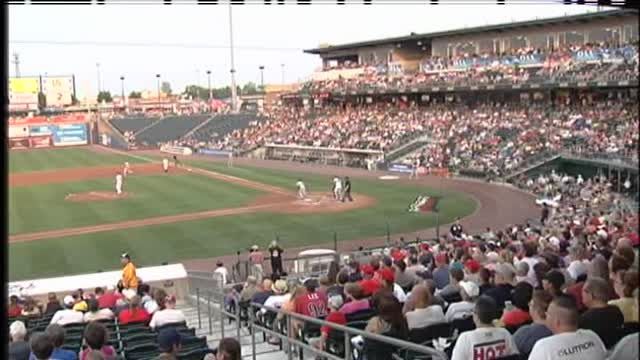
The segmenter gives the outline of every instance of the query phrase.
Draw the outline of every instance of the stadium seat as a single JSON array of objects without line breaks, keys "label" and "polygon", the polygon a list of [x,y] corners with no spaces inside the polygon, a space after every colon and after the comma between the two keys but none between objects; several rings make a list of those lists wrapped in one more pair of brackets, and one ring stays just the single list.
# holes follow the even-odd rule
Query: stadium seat
[{"label": "stadium seat", "polygon": [[409,341],[422,344],[428,343],[430,344],[433,339],[437,339],[441,337],[446,338],[450,337],[451,333],[450,323],[439,323],[420,328],[410,329],[409,332]]},{"label": "stadium seat", "polygon": [[182,321],[184,322],[178,322],[165,324],[161,326],[157,327],[156,326],[155,332],[158,332],[164,329],[172,327],[177,328],[187,328],[186,322]]},{"label": "stadium seat", "polygon": [[351,313],[347,315],[346,316],[347,322],[363,321],[367,321],[373,317],[376,313],[374,309],[365,309],[367,310],[362,310]]},{"label": "stadium seat", "polygon": [[211,349],[207,348],[197,348],[199,349],[195,349],[186,351],[181,351],[178,355],[178,359],[181,360],[201,360],[208,354],[212,354],[215,352]]},{"label": "stadium seat", "polygon": [[457,329],[457,333],[459,334],[466,331],[474,330],[476,327],[474,322],[472,316],[467,317],[453,320],[451,323],[451,331],[452,335]]}]

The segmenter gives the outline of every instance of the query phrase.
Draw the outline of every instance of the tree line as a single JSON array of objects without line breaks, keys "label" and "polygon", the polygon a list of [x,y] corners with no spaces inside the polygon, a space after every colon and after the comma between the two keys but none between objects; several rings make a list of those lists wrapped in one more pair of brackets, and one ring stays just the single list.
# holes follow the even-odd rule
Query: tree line
[{"label": "tree line", "polygon": [[[207,87],[203,87],[196,85],[188,85],[181,94],[191,99],[208,100],[209,98],[209,90]],[[261,87],[252,82],[247,82],[241,87],[237,85],[237,95],[254,95],[263,93]],[[226,87],[212,88],[211,91],[211,97],[214,99],[226,99],[231,97],[231,86],[224,86]],[[100,103],[105,102],[110,104],[113,100],[112,94],[108,91],[100,91],[97,96],[97,101]],[[160,91],[165,94],[170,95],[173,93],[169,82],[162,82]],[[128,96],[131,99],[137,99],[141,98],[141,92],[137,91],[131,91]]]}]

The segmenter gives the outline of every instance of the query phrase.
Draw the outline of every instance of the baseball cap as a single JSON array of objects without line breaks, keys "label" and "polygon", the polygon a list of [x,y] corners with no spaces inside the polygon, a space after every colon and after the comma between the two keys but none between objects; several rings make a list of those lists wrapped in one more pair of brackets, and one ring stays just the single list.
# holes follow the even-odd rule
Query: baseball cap
[{"label": "baseball cap", "polygon": [[471,260],[467,260],[464,265],[471,273],[477,273],[480,269],[481,266],[480,265],[477,260],[469,259]]},{"label": "baseball cap", "polygon": [[168,351],[172,350],[173,346],[181,343],[181,336],[179,332],[173,327],[169,327],[161,330],[158,335],[157,339],[158,343],[158,347],[160,351]]},{"label": "baseball cap", "polygon": [[384,280],[390,283],[393,283],[395,280],[395,271],[391,268],[389,268],[385,267],[379,271],[380,277]]},{"label": "baseball cap", "polygon": [[75,302],[74,298],[70,295],[66,295],[63,299],[63,301],[64,305],[68,306],[72,306]]},{"label": "baseball cap", "polygon": [[426,252],[430,250],[430,248],[429,244],[425,243],[421,243],[423,244],[420,244],[420,249]]},{"label": "baseball cap", "polygon": [[130,259],[130,255],[129,254],[125,252],[126,253],[122,253],[121,255],[121,259],[122,258]]},{"label": "baseball cap", "polygon": [[279,279],[281,280],[277,280],[272,286],[272,290],[275,292],[283,293],[287,291],[288,288],[285,280]]},{"label": "baseball cap", "polygon": [[463,281],[459,282],[460,286],[469,297],[473,298],[478,296],[479,294],[479,289],[478,285],[473,282],[469,281]]},{"label": "baseball cap", "polygon": [[447,257],[446,253],[442,252],[440,252],[440,253],[436,255],[436,261],[442,263],[446,263],[447,261]]}]

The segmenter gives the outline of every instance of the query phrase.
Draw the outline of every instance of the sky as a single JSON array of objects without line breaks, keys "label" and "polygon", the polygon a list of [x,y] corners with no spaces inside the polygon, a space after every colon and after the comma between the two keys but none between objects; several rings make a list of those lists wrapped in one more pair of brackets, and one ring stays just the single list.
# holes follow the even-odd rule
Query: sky
[{"label": "sky", "polygon": [[[9,75],[15,76],[12,53],[19,53],[21,76],[40,75],[75,75],[78,98],[96,93],[99,75],[103,89],[119,95],[121,90],[120,75],[125,77],[125,92],[156,88],[155,74],[160,74],[163,81],[169,81],[174,92],[182,92],[187,85],[196,84],[207,87],[207,69],[212,72],[212,87],[230,85],[229,6],[163,5],[107,5],[103,6],[9,6]],[[436,6],[420,5],[354,5],[268,6],[254,5],[233,7],[233,23],[236,77],[239,85],[249,81],[260,84],[260,65],[264,66],[264,84],[278,84],[282,82],[283,68],[285,83],[303,80],[322,65],[319,56],[302,53],[303,49],[315,48],[322,43],[337,45],[351,42],[468,27],[597,11],[595,7],[572,5],[440,5]]]}]

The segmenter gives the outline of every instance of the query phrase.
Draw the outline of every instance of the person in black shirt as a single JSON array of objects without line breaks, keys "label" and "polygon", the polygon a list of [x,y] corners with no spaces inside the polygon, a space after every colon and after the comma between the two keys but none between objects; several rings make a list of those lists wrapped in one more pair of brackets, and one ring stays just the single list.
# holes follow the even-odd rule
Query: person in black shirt
[{"label": "person in black shirt", "polygon": [[460,239],[463,233],[463,229],[461,223],[460,225],[460,220],[461,219],[457,218],[455,223],[451,226],[450,231],[451,234],[454,238],[459,239]]},{"label": "person in black shirt", "polygon": [[342,200],[342,202],[345,202],[345,199],[348,199],[351,203],[353,200],[351,196],[351,183],[349,177],[345,177],[343,182],[344,186]]},{"label": "person in black shirt", "polygon": [[268,249],[270,256],[271,266],[272,270],[272,274],[279,276],[281,276],[283,272],[282,261],[282,254],[284,251],[277,243],[274,239]]},{"label": "person in black shirt", "polygon": [[499,309],[504,309],[506,301],[512,301],[512,292],[514,288],[513,284],[515,273],[515,269],[509,264],[504,264],[500,264],[496,266],[495,275],[495,287],[489,289],[483,294],[494,299]]},{"label": "person in black shirt", "polygon": [[546,202],[543,205],[542,213],[541,218],[541,223],[544,225],[549,216],[549,208]]},{"label": "person in black shirt", "polygon": [[273,283],[270,279],[266,278],[264,278],[261,287],[261,291],[256,292],[251,298],[251,302],[254,303],[264,304],[267,299],[274,294],[272,287]]},{"label": "person in black shirt", "polygon": [[582,291],[582,300],[588,309],[585,313],[582,314],[579,320],[579,327],[583,329],[588,329],[594,331],[601,339],[608,349],[614,346],[618,339],[619,330],[623,326],[624,320],[624,316],[617,306],[607,304],[609,297],[609,285],[607,281],[601,278],[595,277],[588,280],[584,285]]}]

